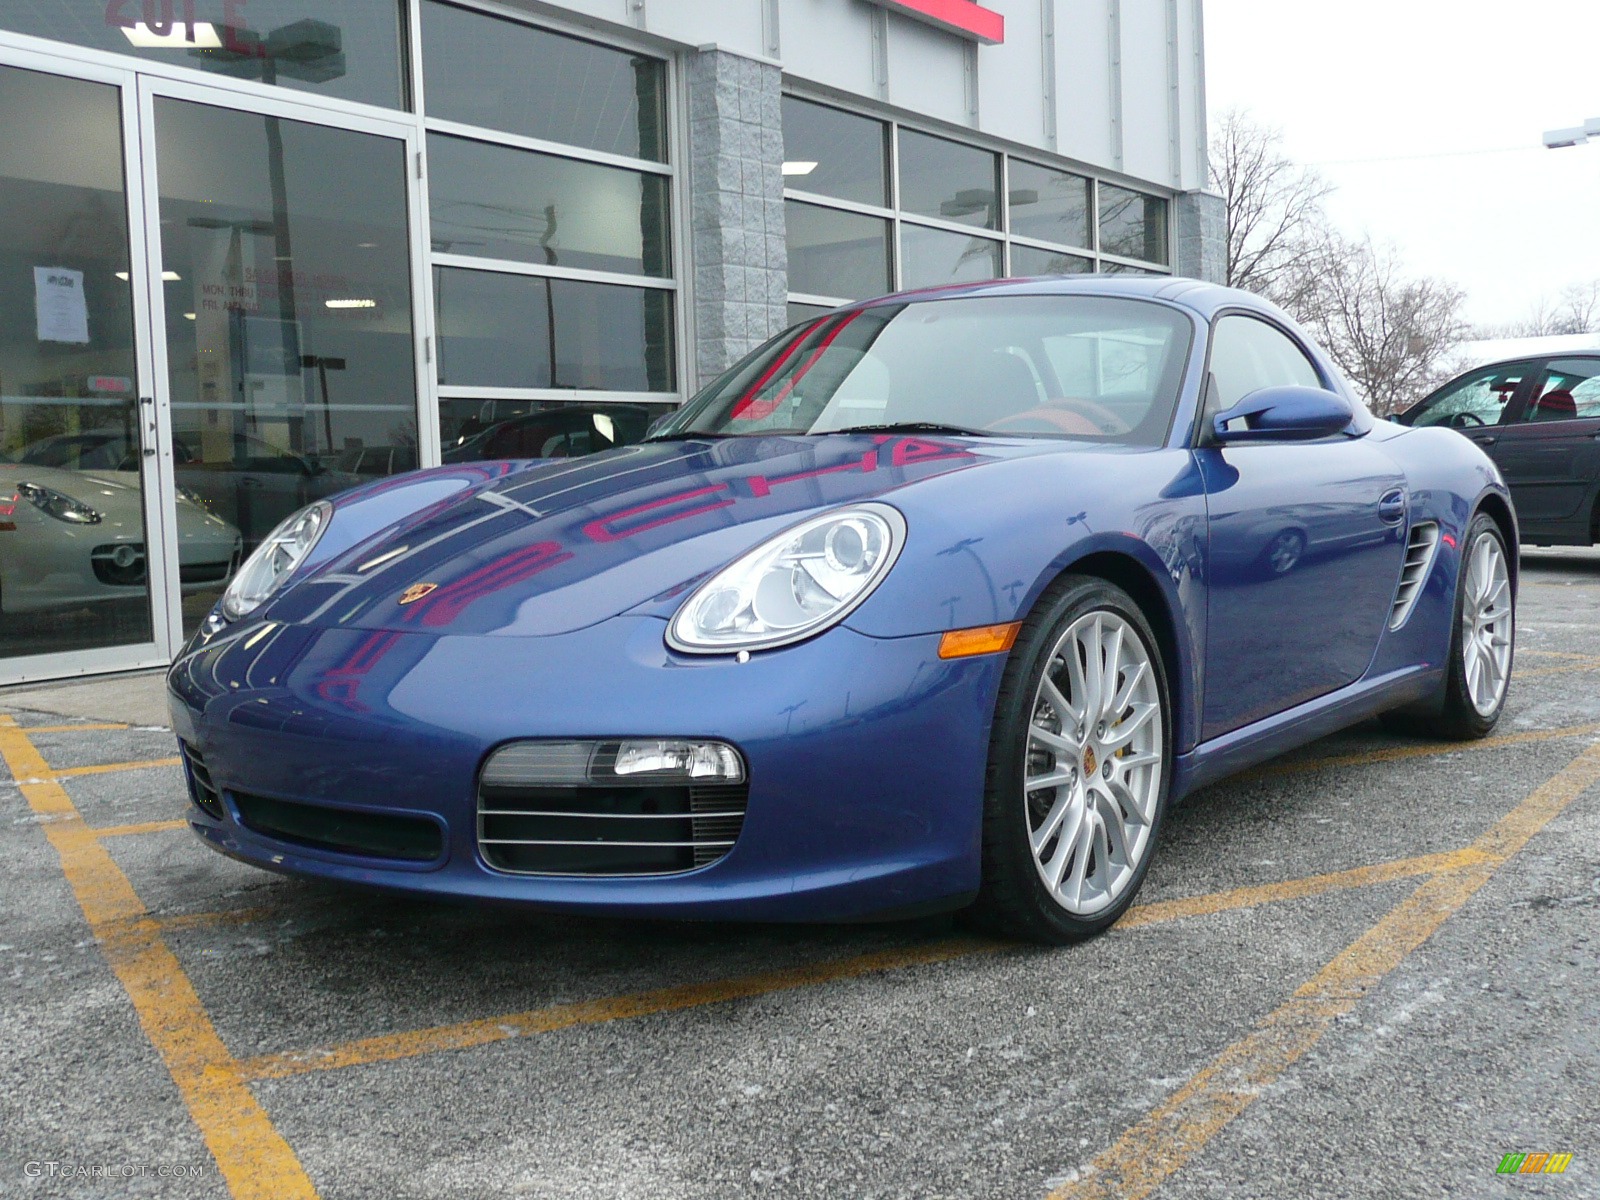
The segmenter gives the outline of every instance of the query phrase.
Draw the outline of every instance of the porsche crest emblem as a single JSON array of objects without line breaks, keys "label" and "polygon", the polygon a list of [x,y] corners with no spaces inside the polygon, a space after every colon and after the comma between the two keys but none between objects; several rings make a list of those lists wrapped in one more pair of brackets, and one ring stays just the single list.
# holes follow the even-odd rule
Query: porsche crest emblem
[{"label": "porsche crest emblem", "polygon": [[399,605],[408,605],[421,600],[435,591],[439,585],[429,582],[412,584],[402,592],[398,599]]}]

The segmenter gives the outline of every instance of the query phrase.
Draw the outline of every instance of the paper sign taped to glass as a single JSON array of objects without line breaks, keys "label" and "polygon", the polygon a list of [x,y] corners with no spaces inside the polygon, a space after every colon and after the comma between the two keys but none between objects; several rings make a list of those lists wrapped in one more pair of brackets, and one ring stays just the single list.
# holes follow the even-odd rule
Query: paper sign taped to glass
[{"label": "paper sign taped to glass", "polygon": [[88,329],[88,317],[83,271],[54,267],[35,267],[37,340],[86,345],[90,340]]}]

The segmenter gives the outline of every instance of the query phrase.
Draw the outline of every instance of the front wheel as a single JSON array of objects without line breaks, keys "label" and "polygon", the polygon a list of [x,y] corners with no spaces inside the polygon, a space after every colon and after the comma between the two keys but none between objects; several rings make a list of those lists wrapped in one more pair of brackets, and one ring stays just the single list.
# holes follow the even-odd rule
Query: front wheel
[{"label": "front wheel", "polygon": [[1169,790],[1171,771],[1171,714],[1167,683],[1154,632],[1135,602],[1123,590],[1096,578],[1066,577],[1042,599],[1024,625],[1002,679],[991,746],[985,802],[983,880],[977,911],[987,923],[1010,935],[1059,944],[1086,938],[1112,925],[1131,904],[1147,873]]},{"label": "front wheel", "polygon": [[1503,711],[1514,659],[1515,600],[1510,577],[1510,565],[1505,540],[1495,520],[1480,512],[1471,523],[1462,544],[1463,552],[1458,575],[1447,675],[1442,706],[1412,721],[1426,733],[1452,740],[1471,740],[1488,736]]}]

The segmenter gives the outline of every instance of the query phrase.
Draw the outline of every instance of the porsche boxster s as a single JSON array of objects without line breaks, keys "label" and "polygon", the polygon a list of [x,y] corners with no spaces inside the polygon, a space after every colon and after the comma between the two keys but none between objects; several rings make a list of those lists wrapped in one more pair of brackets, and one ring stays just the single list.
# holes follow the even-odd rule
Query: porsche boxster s
[{"label": "porsche boxster s", "polygon": [[849,919],[970,907],[992,926],[1044,942],[1079,939],[1116,921],[1146,877],[1168,805],[1198,786],[1345,726],[1384,713],[1454,739],[1484,736],[1501,715],[1512,667],[1518,529],[1494,464],[1458,433],[1375,422],[1319,349],[1282,314],[1250,295],[1182,279],[1089,279],[989,283],[865,301],[792,328],[735,365],[641,442],[582,459],[461,464],[390,479],[311,506],[278,528],[246,564],[168,677],[190,792],[189,823],[210,847],[266,869],[403,891],[607,914],[793,920]]},{"label": "porsche boxster s", "polygon": [[[144,498],[136,474],[115,471],[87,472],[15,463],[0,455],[0,616],[42,612],[141,596],[147,586]],[[175,501],[181,586],[185,594],[220,587],[239,564],[243,549],[240,530],[208,511],[197,499],[180,491]]]}]

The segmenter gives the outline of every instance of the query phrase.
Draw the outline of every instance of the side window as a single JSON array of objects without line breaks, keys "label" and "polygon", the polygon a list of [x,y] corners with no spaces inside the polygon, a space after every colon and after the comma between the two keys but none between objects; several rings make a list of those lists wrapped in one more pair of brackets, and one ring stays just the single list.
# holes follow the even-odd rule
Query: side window
[{"label": "side window", "polygon": [[1451,428],[1468,429],[1499,423],[1510,401],[1534,365],[1520,362],[1490,366],[1473,372],[1446,386],[1427,399],[1411,414],[1409,423],[1415,426],[1443,425]]},{"label": "side window", "polygon": [[1233,406],[1255,391],[1268,386],[1302,386],[1320,388],[1325,386],[1316,368],[1294,341],[1272,325],[1252,317],[1233,315],[1223,317],[1215,324],[1212,336],[1210,367],[1211,380],[1207,391],[1206,418]]},{"label": "side window", "polygon": [[1572,359],[1553,361],[1543,374],[1522,417],[1523,422],[1531,422],[1600,418],[1600,359]]}]

